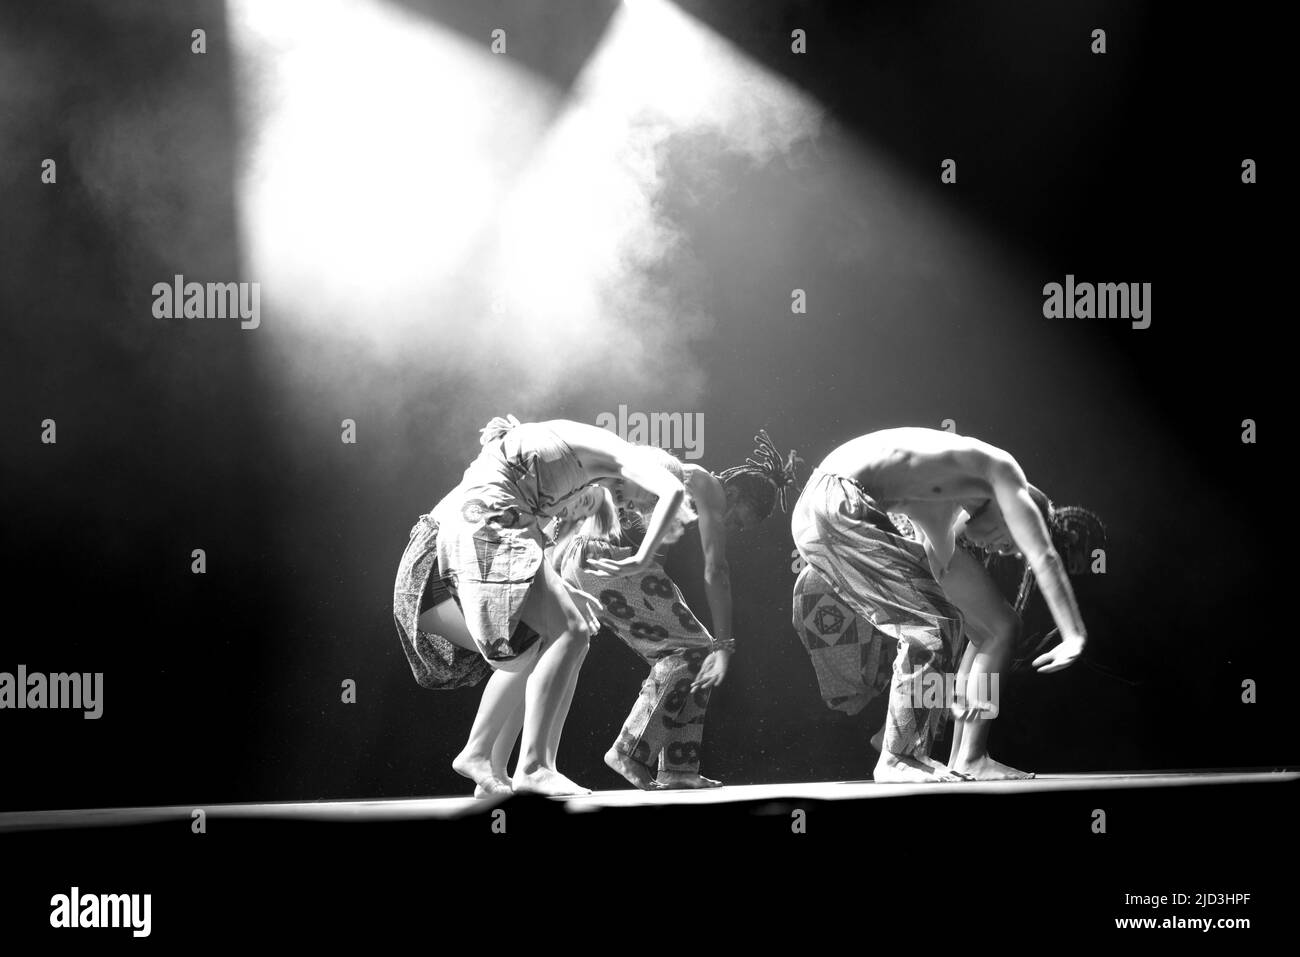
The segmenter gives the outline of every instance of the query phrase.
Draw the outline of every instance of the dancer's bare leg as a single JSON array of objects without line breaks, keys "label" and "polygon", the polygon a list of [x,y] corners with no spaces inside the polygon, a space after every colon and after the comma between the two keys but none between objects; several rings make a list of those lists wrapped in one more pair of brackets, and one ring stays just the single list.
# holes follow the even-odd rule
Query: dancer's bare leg
[{"label": "dancer's bare leg", "polygon": [[991,717],[997,713],[999,702],[990,699],[999,686],[1001,677],[1010,664],[1019,623],[1014,611],[1002,597],[984,567],[968,554],[958,550],[940,583],[949,597],[963,613],[969,625],[972,649],[967,649],[970,660],[961,688],[971,717],[957,719],[964,725],[950,759],[953,770],[978,780],[1026,779],[1034,775],[994,761],[988,754],[988,737],[991,730]]},{"label": "dancer's bare leg", "polygon": [[[493,749],[501,730],[523,703],[528,675],[538,657],[533,652],[518,661],[514,670],[495,670],[485,686],[467,744],[451,763],[455,771],[476,783],[475,795],[482,796],[511,792],[509,780],[495,771],[493,764]],[[420,629],[444,636],[453,643],[468,650],[478,651],[467,630],[462,613],[454,601],[449,600],[425,611],[420,620]]]},{"label": "dancer's bare leg", "polygon": [[[975,642],[967,640],[956,676],[955,682],[958,701],[966,702],[966,683],[976,652]],[[952,737],[949,752],[949,763],[953,762],[961,752],[961,743],[967,722],[963,720],[954,701],[954,717]]]},{"label": "dancer's bare leg", "polygon": [[522,730],[524,719],[524,705],[522,699],[518,708],[510,717],[501,732],[494,747],[492,760],[494,772],[504,779],[509,780],[510,776],[508,769],[509,760]]},{"label": "dancer's bare leg", "polygon": [[476,782],[475,796],[488,796],[512,791],[510,781],[496,769],[493,754],[495,744],[512,715],[522,708],[525,697],[528,670],[513,671],[495,670],[486,684],[469,738],[464,748],[453,761],[454,770]]},{"label": "dancer's bare leg", "polygon": [[548,750],[560,739],[556,724],[562,726],[572,692],[571,687],[583,660],[594,630],[585,613],[576,606],[556,572],[543,562],[523,607],[522,619],[549,640],[527,682],[521,754],[513,778],[514,790],[554,795],[591,793],[560,774],[554,767],[554,759]]},{"label": "dancer's bare leg", "polygon": [[589,651],[589,646],[583,646],[578,664],[573,670],[548,740],[547,753],[550,767],[558,769],[558,751],[563,730],[575,693],[581,666]]},{"label": "dancer's bare leg", "polygon": [[[519,705],[502,728],[493,747],[491,760],[493,773],[499,779],[509,783],[511,779],[508,769],[509,759],[522,729],[524,709],[522,694]],[[480,787],[476,787],[474,797],[487,797],[490,793]]]},{"label": "dancer's bare leg", "polygon": [[[521,733],[524,720],[524,708],[522,703],[501,732],[493,749],[493,769],[502,779],[511,780],[507,769],[509,758]],[[558,769],[558,750],[564,724],[576,690],[577,679],[581,668],[575,669],[561,708],[560,720],[555,723],[551,740],[548,744],[547,750],[550,761],[549,766]],[[485,796],[479,794],[476,790],[476,796]]]}]

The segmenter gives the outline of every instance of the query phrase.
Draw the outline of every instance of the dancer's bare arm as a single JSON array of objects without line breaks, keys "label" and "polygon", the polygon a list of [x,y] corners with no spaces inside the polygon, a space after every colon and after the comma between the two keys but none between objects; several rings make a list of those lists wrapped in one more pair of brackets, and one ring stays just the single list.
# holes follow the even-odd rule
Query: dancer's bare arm
[{"label": "dancer's bare arm", "polygon": [[551,425],[569,445],[590,474],[596,476],[623,477],[656,496],[656,503],[647,527],[647,532],[636,553],[625,559],[594,559],[589,561],[587,570],[598,576],[627,575],[645,572],[653,562],[656,551],[670,528],[672,519],[684,501],[685,491],[682,483],[639,448],[603,429],[581,423],[564,420]]},{"label": "dancer's bare arm", "polygon": [[1081,653],[1086,641],[1086,632],[1062,561],[1052,545],[1046,524],[1032,498],[1023,471],[1009,454],[977,439],[929,430],[897,430],[898,441],[886,477],[902,498],[916,502],[933,501],[963,501],[993,497],[1015,545],[1033,571],[1044,599],[1061,633],[1062,643],[1033,661],[1033,666],[1046,673],[1067,668]]},{"label": "dancer's bare arm", "polygon": [[727,554],[727,536],[724,519],[726,502],[725,494],[718,480],[701,469],[688,467],[688,485],[699,516],[700,538],[704,561],[704,578],[707,598],[712,616],[715,637],[725,641],[731,638],[732,595]]},{"label": "dancer's bare arm", "polygon": [[1047,605],[1061,633],[1062,643],[1033,661],[1033,666],[1045,673],[1060,670],[1071,664],[1082,652],[1086,639],[1086,631],[1063,562],[1051,542],[1050,534],[1039,510],[1032,499],[1022,469],[1009,455],[991,456],[986,465],[986,475],[1007,527],[1033,573]]},{"label": "dancer's bare arm", "polygon": [[[698,512],[701,544],[704,560],[704,577],[706,596],[709,605],[715,638],[725,641],[732,638],[732,594],[726,550],[727,542],[724,518],[726,499],[721,483],[707,471],[693,466],[686,466],[687,484]],[[692,691],[721,684],[726,675],[730,651],[718,650],[708,656],[692,686]]]}]

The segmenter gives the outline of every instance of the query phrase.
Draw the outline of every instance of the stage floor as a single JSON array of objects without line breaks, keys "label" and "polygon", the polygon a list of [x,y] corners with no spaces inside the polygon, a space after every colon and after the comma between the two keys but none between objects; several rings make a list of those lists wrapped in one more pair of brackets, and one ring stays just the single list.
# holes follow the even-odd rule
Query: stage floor
[{"label": "stage floor", "polygon": [[[588,796],[551,799],[573,813],[643,806],[719,804],[798,800],[835,801],[900,798],[916,795],[1028,794],[1062,791],[1173,788],[1212,785],[1263,785],[1297,780],[1300,772],[1289,770],[1239,770],[1126,773],[1043,774],[1026,781],[962,782],[939,784],[878,784],[869,780],[728,786],[714,789],[690,791],[601,790]],[[329,821],[401,821],[454,818],[485,811],[511,799],[507,797],[491,800],[457,797],[410,799],[329,801],[28,811],[0,813],[0,832],[148,824],[189,818],[200,806],[209,820],[231,819]]]}]

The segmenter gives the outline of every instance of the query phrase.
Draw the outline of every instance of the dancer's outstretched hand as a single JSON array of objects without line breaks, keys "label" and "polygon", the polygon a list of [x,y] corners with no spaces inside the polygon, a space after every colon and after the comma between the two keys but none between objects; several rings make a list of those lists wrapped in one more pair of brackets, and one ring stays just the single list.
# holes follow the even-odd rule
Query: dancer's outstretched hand
[{"label": "dancer's outstretched hand", "polygon": [[642,560],[635,555],[620,559],[600,558],[588,558],[585,565],[585,570],[595,577],[623,577],[639,574],[647,570],[651,564],[653,556]]},{"label": "dancer's outstretched hand", "polygon": [[1032,663],[1033,667],[1043,673],[1049,673],[1061,670],[1069,666],[1081,655],[1085,642],[1084,638],[1080,637],[1063,640],[1063,641],[1044,654],[1035,659]]},{"label": "dancer's outstretched hand", "polygon": [[696,678],[691,686],[692,693],[702,689],[714,687],[722,683],[726,675],[730,658],[730,650],[720,650],[711,653],[706,657]]},{"label": "dancer's outstretched hand", "polygon": [[598,616],[602,606],[598,598],[566,581],[562,582],[594,634],[600,631],[601,625]]}]

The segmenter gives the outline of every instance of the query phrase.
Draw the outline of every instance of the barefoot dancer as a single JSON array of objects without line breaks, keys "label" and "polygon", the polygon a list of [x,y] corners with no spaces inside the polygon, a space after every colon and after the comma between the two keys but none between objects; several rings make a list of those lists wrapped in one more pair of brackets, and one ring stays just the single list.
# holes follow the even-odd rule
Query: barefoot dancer
[{"label": "barefoot dancer", "polygon": [[[482,450],[457,487],[414,527],[394,584],[394,615],[400,638],[418,684],[437,689],[477,684],[490,673],[468,742],[452,763],[456,771],[476,782],[476,793],[497,793],[516,789],[559,795],[586,792],[555,769],[556,749],[579,669],[594,630],[596,601],[567,586],[543,560],[542,520],[604,511],[612,519],[613,498],[653,512],[642,551],[618,561],[592,560],[591,573],[598,577],[644,572],[685,497],[681,482],[640,449],[602,429],[566,420],[521,424],[513,418],[495,419],[482,431]],[[504,778],[504,764],[495,765],[493,749],[506,726],[522,722],[523,744],[513,783]]]},{"label": "barefoot dancer", "polygon": [[[583,560],[592,556],[621,557],[633,551],[614,542],[611,536],[584,532],[570,538],[560,529],[554,564],[566,580],[584,591],[598,594],[603,608],[600,622],[652,666],[638,698],[619,735],[605,757],[606,764],[640,789],[720,787],[720,783],[699,774],[703,726],[711,689],[723,683],[735,644],[731,636],[731,587],[726,553],[727,533],[751,529],[771,513],[779,497],[784,511],[787,487],[794,483],[795,452],[783,461],[765,431],[759,431],[754,458],[717,476],[700,467],[679,463],[664,451],[661,459],[683,470],[686,489],[699,515],[706,595],[718,638],[712,637],[688,607],[680,591],[662,568],[662,552],[647,573],[602,583],[583,570]],[[638,542],[634,521],[624,523],[624,541]]]},{"label": "barefoot dancer", "polygon": [[[800,570],[794,589],[794,627],[814,666],[819,688],[827,707],[853,716],[873,705],[867,713],[872,747],[882,752],[886,712],[882,705],[892,681],[892,664],[898,648],[897,640],[878,630],[838,598],[833,587],[810,565]],[[1009,553],[1005,547],[975,546],[963,533],[957,537],[957,546],[968,551],[987,569],[1005,599],[1012,601],[1018,632],[1011,671],[1021,671],[1060,634],[1050,626],[1050,616],[1037,593],[1033,574],[1019,553]],[[1028,487],[1048,527],[1051,540],[1071,576],[1087,573],[1095,548],[1106,546],[1106,528],[1095,514],[1081,506],[1055,506],[1037,488]],[[887,516],[905,538],[920,542],[920,534],[906,516],[894,511]],[[958,696],[964,693],[964,677],[973,661],[973,646],[963,638],[965,648],[958,674]],[[950,758],[958,756],[964,724],[958,722],[950,747]],[[943,711],[939,716],[941,722],[949,716]]]},{"label": "barefoot dancer", "polygon": [[[1023,553],[1063,638],[1059,645],[1034,660],[1033,666],[1046,673],[1066,668],[1081,654],[1086,638],[1068,578],[1020,468],[1011,455],[978,440],[929,429],[903,428],[867,434],[838,447],[816,468],[796,506],[791,528],[800,554],[833,588],[837,597],[878,629],[898,641],[881,756],[873,773],[877,781],[920,781],[1025,777],[1023,773],[992,760],[986,752],[990,723],[978,715],[994,713],[996,703],[980,699],[977,693],[1008,665],[1016,633],[1016,617],[979,561],[955,546],[959,533],[978,546]],[[944,670],[962,632],[963,617],[973,643],[963,666],[968,694],[960,744],[951,757],[952,770],[928,756],[940,713],[922,694]],[[903,536],[886,513],[900,512],[916,526],[921,542]]]}]

